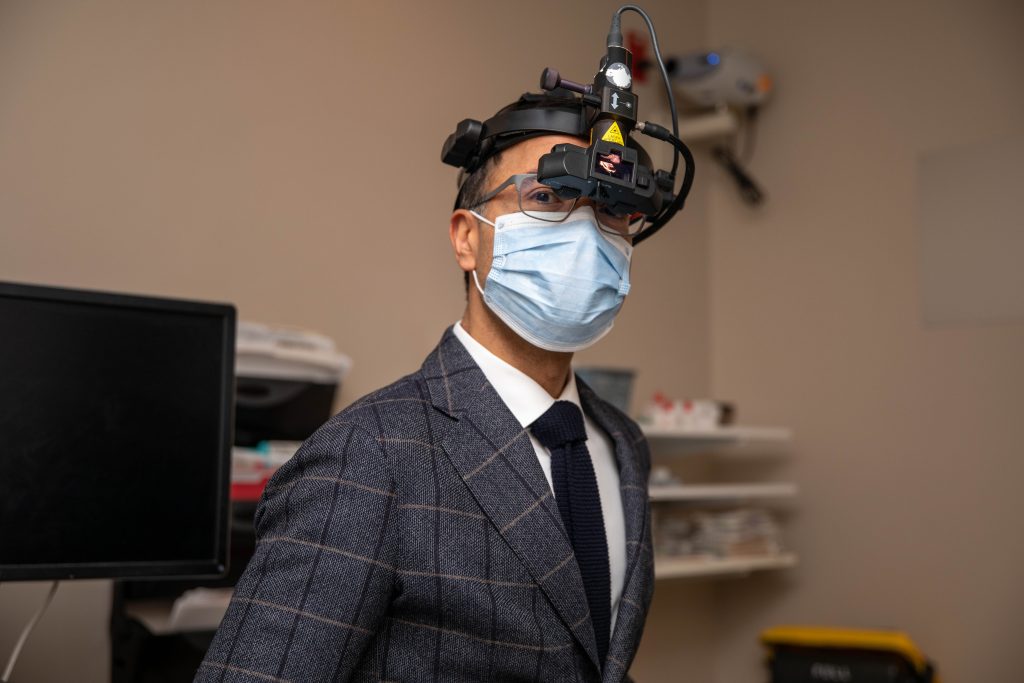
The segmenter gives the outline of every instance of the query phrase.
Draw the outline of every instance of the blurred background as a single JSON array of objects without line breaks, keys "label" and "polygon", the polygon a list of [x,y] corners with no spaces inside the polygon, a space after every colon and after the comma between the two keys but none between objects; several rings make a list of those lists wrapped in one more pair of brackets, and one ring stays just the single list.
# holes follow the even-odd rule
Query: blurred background
[{"label": "blurred background", "polygon": [[[757,116],[755,145],[746,167],[766,194],[758,207],[742,202],[732,177],[713,161],[710,143],[693,141],[698,176],[686,210],[633,256],[633,289],[613,332],[576,362],[635,370],[631,413],[643,413],[652,394],[727,400],[742,424],[785,427],[784,458],[707,458],[682,467],[718,481],[786,480],[800,491],[779,518],[785,545],[800,561],[781,571],[661,579],[632,675],[639,681],[764,681],[761,630],[784,622],[906,630],[935,661],[945,681],[1019,681],[1018,636],[1024,629],[1024,592],[1018,572],[1024,557],[1024,419],[1024,227],[1014,191],[1024,179],[1015,150],[1024,151],[1024,4],[1010,0],[807,1],[646,0],[666,55],[732,47],[758,56],[775,88]],[[354,361],[336,402],[337,409],[415,369],[463,310],[463,280],[446,237],[457,172],[439,162],[441,144],[461,118],[484,118],[536,85],[546,65],[579,82],[593,77],[616,2],[367,2],[0,0],[0,280],[232,302],[242,319],[319,330]],[[67,582],[23,651],[16,681],[109,681],[110,581]],[[6,654],[46,592],[44,583],[0,584],[0,653]],[[662,84],[652,73],[638,89],[641,117],[668,124]],[[655,442],[657,458],[682,448]],[[642,34],[641,21],[628,14],[623,25]]]}]

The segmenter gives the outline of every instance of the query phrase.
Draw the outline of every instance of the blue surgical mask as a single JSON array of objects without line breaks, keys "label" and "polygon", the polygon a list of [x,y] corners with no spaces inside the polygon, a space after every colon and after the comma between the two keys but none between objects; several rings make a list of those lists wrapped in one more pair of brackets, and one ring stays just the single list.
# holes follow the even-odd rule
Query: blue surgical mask
[{"label": "blue surgical mask", "polygon": [[535,346],[552,351],[571,352],[588,347],[608,333],[630,287],[629,270],[632,247],[624,237],[607,234],[600,229],[593,208],[586,206],[577,209],[561,223],[548,222],[519,213],[500,215],[493,223],[473,211],[474,216],[494,227],[493,259],[485,287],[481,288],[476,272],[473,277],[486,305],[519,336]]}]

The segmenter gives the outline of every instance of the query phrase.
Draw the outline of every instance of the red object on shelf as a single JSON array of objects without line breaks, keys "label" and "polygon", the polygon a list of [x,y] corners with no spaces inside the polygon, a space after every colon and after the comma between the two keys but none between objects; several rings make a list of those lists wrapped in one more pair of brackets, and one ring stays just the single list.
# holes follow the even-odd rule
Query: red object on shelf
[{"label": "red object on shelf", "polygon": [[259,500],[265,488],[270,477],[268,476],[258,481],[246,482],[239,482],[235,481],[231,482],[230,497],[231,501],[248,502],[255,502]]},{"label": "red object on shelf", "polygon": [[643,35],[635,31],[629,30],[626,34],[627,49],[633,54],[633,70],[634,80],[638,83],[645,83],[647,70],[656,64],[649,60],[647,55],[648,51],[647,43]]}]

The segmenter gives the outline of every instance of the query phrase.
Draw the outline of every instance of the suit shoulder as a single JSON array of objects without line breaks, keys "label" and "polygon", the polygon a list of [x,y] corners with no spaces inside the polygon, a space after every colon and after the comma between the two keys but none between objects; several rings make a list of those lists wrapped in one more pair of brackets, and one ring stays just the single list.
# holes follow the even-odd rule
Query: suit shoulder
[{"label": "suit shoulder", "polygon": [[396,421],[407,422],[425,414],[425,409],[429,404],[429,395],[420,373],[416,372],[405,376],[388,385],[361,397],[337,413],[319,428],[314,436],[319,440],[328,439],[337,434],[353,429],[360,430],[370,435],[376,436],[388,430],[387,425]]}]

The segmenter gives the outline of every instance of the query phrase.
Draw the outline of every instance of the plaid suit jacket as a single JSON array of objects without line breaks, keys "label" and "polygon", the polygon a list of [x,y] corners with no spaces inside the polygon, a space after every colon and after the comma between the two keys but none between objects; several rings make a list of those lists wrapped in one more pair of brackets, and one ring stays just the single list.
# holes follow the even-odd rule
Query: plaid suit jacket
[{"label": "plaid suit jacket", "polygon": [[265,681],[623,681],[634,656],[653,592],[653,564],[647,484],[651,457],[637,425],[579,381],[582,408],[612,437],[619,469],[627,542],[626,581],[606,664],[599,668],[594,634],[581,576],[550,489],[528,437],[449,328],[419,371],[352,404],[321,427],[271,480],[256,512],[257,546],[195,681],[233,683]]}]

